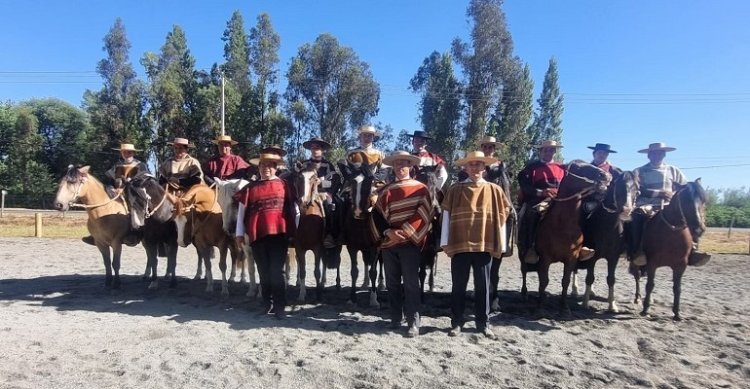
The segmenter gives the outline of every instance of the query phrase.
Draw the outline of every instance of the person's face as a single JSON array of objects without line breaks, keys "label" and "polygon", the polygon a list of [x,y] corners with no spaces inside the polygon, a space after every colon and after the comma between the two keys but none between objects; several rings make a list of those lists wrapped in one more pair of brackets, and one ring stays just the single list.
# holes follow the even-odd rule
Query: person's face
[{"label": "person's face", "polygon": [[231,154],[231,142],[219,142],[218,147],[219,154],[222,156],[227,156]]},{"label": "person's face", "polygon": [[481,145],[481,148],[485,156],[490,157],[494,155],[496,149],[494,144],[489,143]]},{"label": "person's face", "polygon": [[261,161],[259,164],[259,171],[261,179],[269,179],[274,176],[277,170],[277,166],[276,162],[268,161]]},{"label": "person's face", "polygon": [[183,145],[175,144],[173,146],[173,151],[175,156],[179,158],[184,157],[187,153],[187,147]]},{"label": "person's face", "polygon": [[374,140],[374,134],[370,133],[362,133],[359,135],[360,145],[363,146],[368,146],[372,144]]},{"label": "person's face", "polygon": [[485,170],[485,163],[481,161],[473,161],[466,164],[464,169],[468,175],[468,178],[473,181],[476,182],[481,178]]},{"label": "person's face", "polygon": [[316,159],[317,160],[322,158],[323,150],[320,145],[316,144],[318,143],[314,143],[310,145],[310,150],[312,159]]},{"label": "person's face", "polygon": [[135,152],[131,150],[121,150],[121,156],[123,160],[124,161],[128,163],[132,162],[134,158]]},{"label": "person's face", "polygon": [[544,147],[539,150],[540,159],[541,161],[546,163],[551,162],[554,156],[556,151],[556,147]]},{"label": "person's face", "polygon": [[405,179],[410,177],[410,173],[412,166],[411,161],[403,159],[396,159],[393,164],[393,171],[396,178],[400,180]]},{"label": "person's face", "polygon": [[666,152],[662,150],[658,150],[656,151],[649,151],[648,154],[648,158],[651,163],[652,164],[656,166],[661,165],[666,155]]},{"label": "person's face", "polygon": [[416,136],[412,138],[412,144],[415,151],[421,150],[422,148],[426,146],[426,139],[424,138]]},{"label": "person's face", "polygon": [[609,154],[610,153],[604,150],[594,150],[593,153],[593,162],[597,165],[598,165],[606,161],[608,157]]}]

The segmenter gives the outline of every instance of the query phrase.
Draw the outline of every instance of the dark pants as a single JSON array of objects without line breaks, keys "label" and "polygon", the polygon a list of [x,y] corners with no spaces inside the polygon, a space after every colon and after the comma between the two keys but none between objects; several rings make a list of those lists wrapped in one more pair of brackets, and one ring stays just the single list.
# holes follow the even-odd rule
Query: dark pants
[{"label": "dark pants", "polygon": [[[409,325],[415,324],[419,325],[418,318],[418,310],[420,302],[419,270],[420,256],[420,249],[410,243],[399,246],[382,250],[391,314],[391,321],[400,322],[404,314]],[[403,293],[402,290],[402,277],[403,279]]]},{"label": "dark pants", "polygon": [[452,314],[451,327],[463,326],[464,322],[465,298],[470,270],[473,269],[474,279],[475,303],[475,321],[477,329],[481,330],[486,327],[489,313],[489,300],[490,296],[489,292],[491,261],[491,257],[489,253],[485,252],[470,252],[455,254],[451,260],[451,271],[452,285],[451,304]]},{"label": "dark pants", "polygon": [[627,249],[628,259],[633,260],[642,253],[642,239],[645,227],[645,225],[649,218],[649,216],[637,210],[631,214],[631,221],[627,223],[628,229],[628,245]]},{"label": "dark pants", "polygon": [[520,219],[519,223],[518,240],[519,251],[524,253],[535,246],[536,232],[537,226],[539,222],[540,215],[535,208],[529,203],[523,205],[522,209],[519,215]]},{"label": "dark pants", "polygon": [[257,240],[251,243],[251,247],[255,262],[258,269],[260,281],[260,286],[265,307],[270,308],[273,304],[273,309],[274,313],[283,313],[286,302],[286,286],[284,270],[284,265],[287,252],[287,238],[285,234],[278,234],[264,237]]}]

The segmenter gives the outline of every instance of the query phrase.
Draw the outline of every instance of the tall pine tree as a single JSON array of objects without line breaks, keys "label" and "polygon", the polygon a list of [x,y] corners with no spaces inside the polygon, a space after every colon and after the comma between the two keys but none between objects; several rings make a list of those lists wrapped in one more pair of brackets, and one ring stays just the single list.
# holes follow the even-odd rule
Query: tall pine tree
[{"label": "tall pine tree", "polygon": [[[561,142],[563,129],[561,117],[564,109],[563,102],[563,96],[560,91],[558,83],[557,61],[553,56],[549,61],[548,69],[546,73],[540,98],[537,100],[538,106],[538,111],[535,115],[534,123],[531,129],[530,137],[533,144],[537,144],[542,141],[547,140],[553,140]],[[559,151],[555,159],[562,161],[562,155]]]},{"label": "tall pine tree", "polygon": [[500,158],[504,160],[508,171],[512,174],[519,172],[528,161],[529,151],[533,146],[527,130],[530,124],[533,113],[533,80],[531,79],[529,67],[516,57],[512,63],[512,69],[506,75],[504,82],[503,94],[494,116],[497,120],[497,125],[495,136],[504,143],[502,150],[498,150]]}]

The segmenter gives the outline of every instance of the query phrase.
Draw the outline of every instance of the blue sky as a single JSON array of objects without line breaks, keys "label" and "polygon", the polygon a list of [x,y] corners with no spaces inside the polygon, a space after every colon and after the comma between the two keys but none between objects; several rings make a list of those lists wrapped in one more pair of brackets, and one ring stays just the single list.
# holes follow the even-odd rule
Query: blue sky
[{"label": "blue sky", "polygon": [[[646,162],[645,156],[635,151],[661,140],[679,149],[668,155],[667,162],[680,166],[691,180],[700,176],[707,187],[750,187],[750,158],[746,151],[750,102],[750,31],[747,27],[750,2],[741,0],[695,1],[507,0],[504,7],[517,54],[531,66],[537,99],[550,56],[558,59],[560,87],[565,96],[563,151],[566,159],[591,157],[586,145],[609,143],[620,152],[609,157],[614,164],[630,170]],[[46,1],[0,0],[0,99],[18,101],[35,97],[57,97],[79,106],[85,89],[100,89],[102,80],[92,71],[103,56],[102,39],[118,16],[123,19],[132,48],[130,54],[137,71],[143,75],[139,60],[145,51],[157,51],[175,23],[184,29],[198,67],[205,68],[222,61],[223,43],[220,38],[234,9],[242,12],[248,30],[260,12],[267,12],[281,38],[280,69],[282,75],[299,47],[327,31],[369,63],[381,90],[380,112],[376,121],[411,130],[418,128],[417,96],[407,90],[409,80],[432,50],[447,51],[455,36],[467,40],[470,29],[465,13],[467,2],[455,0],[383,1],[277,1],[256,0],[234,1]]]}]

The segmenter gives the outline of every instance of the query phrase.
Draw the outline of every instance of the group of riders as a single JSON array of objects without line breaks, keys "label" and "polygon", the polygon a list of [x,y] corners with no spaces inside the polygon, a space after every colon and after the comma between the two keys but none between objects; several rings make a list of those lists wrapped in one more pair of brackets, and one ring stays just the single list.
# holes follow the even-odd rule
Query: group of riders
[{"label": "group of riders", "polygon": [[[545,140],[536,146],[538,158],[516,174],[520,190],[515,200],[519,210],[517,216],[510,192],[511,184],[505,164],[494,156],[503,144],[491,136],[482,137],[479,151],[470,151],[454,163],[459,169],[456,182],[447,187],[449,176],[445,160],[426,147],[431,138],[424,130],[411,133],[413,152],[397,151],[387,156],[373,145],[380,135],[374,126],[366,125],[358,129],[359,147],[347,152],[345,163],[358,168],[366,167],[382,184],[373,189],[370,232],[382,255],[390,304],[392,329],[400,328],[404,318],[408,326],[406,336],[413,337],[419,334],[419,316],[420,290],[418,277],[420,252],[427,243],[435,220],[440,220],[439,245],[451,259],[452,288],[451,307],[452,315],[450,336],[457,336],[463,327],[465,296],[470,270],[474,276],[476,330],[491,339],[496,337],[488,324],[491,276],[501,257],[511,255],[515,220],[519,220],[517,245],[525,263],[534,264],[539,260],[534,244],[537,224],[545,206],[557,196],[559,186],[566,174],[566,166],[553,160],[562,145],[555,140]],[[262,148],[258,157],[247,162],[231,150],[238,142],[224,134],[211,141],[218,146],[218,154],[202,164],[188,153],[193,146],[186,138],[175,138],[171,143],[173,155],[158,166],[158,182],[174,191],[185,191],[197,184],[211,185],[215,179],[247,179],[251,183],[235,195],[239,208],[235,237],[238,245],[249,244],[258,268],[265,311],[283,319],[286,303],[284,265],[289,236],[293,236],[299,216],[289,184],[279,178],[285,167],[285,151],[276,144]],[[644,266],[646,259],[640,247],[644,224],[649,217],[669,203],[676,190],[688,181],[679,169],[664,162],[667,153],[676,150],[663,143],[653,143],[638,152],[647,154],[649,162],[635,169],[639,190],[628,232],[627,255],[635,266]],[[311,153],[307,162],[317,165],[318,192],[325,211],[325,248],[340,244],[342,228],[339,216],[344,208],[344,179],[337,166],[323,156],[332,145],[316,136],[302,144]],[[148,171],[147,165],[135,158],[137,148],[124,142],[118,149],[122,158],[106,173],[105,185],[111,197],[120,195],[129,178]],[[615,178],[624,172],[608,162],[608,156],[615,152],[609,144],[597,143],[591,148],[593,155],[592,164]],[[436,188],[444,188],[443,201],[436,200],[425,183],[415,179],[416,171],[428,166],[433,168]],[[689,264],[699,265],[709,261],[710,255],[697,251],[700,232],[691,231],[694,245]],[[582,211],[590,214],[600,205],[602,199],[592,196],[584,200]],[[578,261],[590,260],[595,254],[592,248],[582,247]],[[135,246],[141,238],[134,231],[124,243]],[[93,238],[85,236],[84,241],[93,245]]]}]

